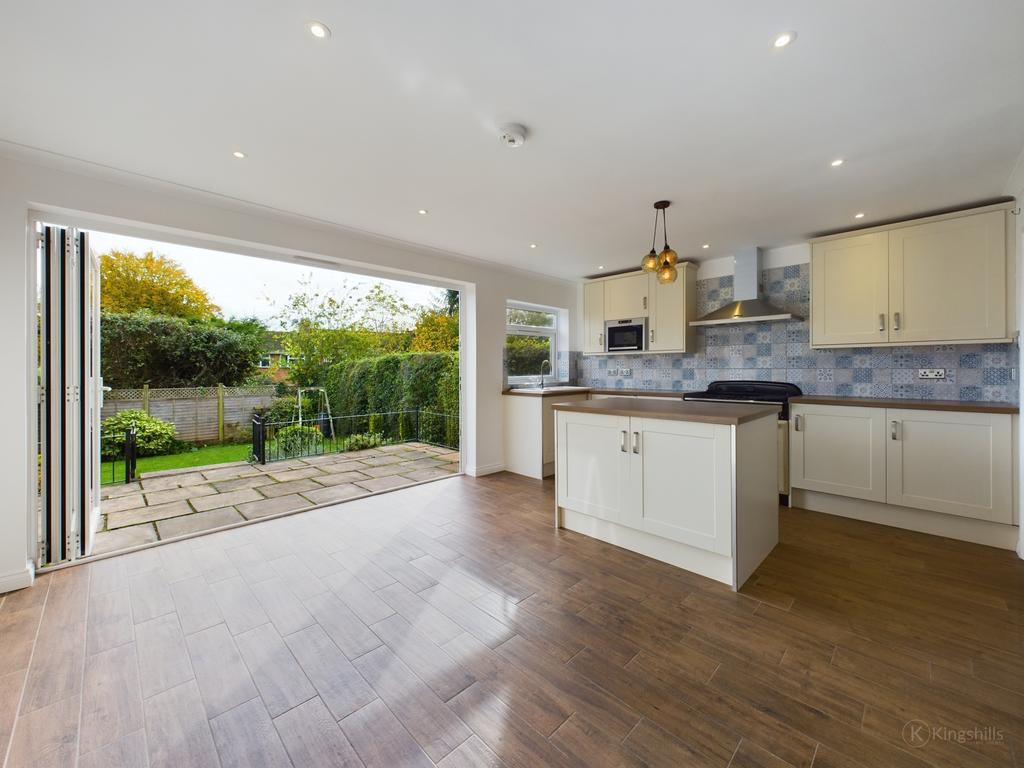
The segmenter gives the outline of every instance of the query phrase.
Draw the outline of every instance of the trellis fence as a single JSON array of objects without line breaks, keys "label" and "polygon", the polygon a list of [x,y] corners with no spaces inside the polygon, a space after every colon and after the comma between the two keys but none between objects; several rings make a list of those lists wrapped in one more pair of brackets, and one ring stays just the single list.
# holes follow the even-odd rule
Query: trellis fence
[{"label": "trellis fence", "polygon": [[254,409],[268,407],[276,396],[276,388],[272,385],[229,387],[217,385],[209,387],[162,388],[115,389],[105,393],[101,419],[128,409],[140,409],[175,426],[178,439],[187,442],[210,442],[248,439]]}]

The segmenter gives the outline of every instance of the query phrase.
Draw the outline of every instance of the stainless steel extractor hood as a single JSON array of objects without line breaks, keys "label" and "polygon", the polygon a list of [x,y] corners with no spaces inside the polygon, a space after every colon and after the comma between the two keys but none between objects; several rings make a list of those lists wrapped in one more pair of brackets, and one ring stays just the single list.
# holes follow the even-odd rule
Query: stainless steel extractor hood
[{"label": "stainless steel extractor hood", "polygon": [[756,247],[739,249],[735,255],[735,267],[733,287],[734,293],[734,301],[690,323],[691,326],[700,326],[797,319],[803,319],[783,309],[776,307],[760,296],[758,289],[761,271],[761,249]]}]

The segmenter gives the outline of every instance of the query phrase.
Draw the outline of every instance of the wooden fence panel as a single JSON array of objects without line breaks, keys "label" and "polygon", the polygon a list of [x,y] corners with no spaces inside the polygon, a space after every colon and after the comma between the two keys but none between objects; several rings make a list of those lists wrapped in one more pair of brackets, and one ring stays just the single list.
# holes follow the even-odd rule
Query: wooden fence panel
[{"label": "wooden fence panel", "polygon": [[219,422],[218,387],[167,389],[155,389],[113,390],[105,395],[101,419],[129,409],[144,410],[147,403],[149,414],[175,425],[177,439],[187,442],[217,442],[222,432],[226,441],[243,440],[248,434],[254,409],[268,407],[276,397],[276,389],[272,386],[221,388],[223,400],[223,426]]}]

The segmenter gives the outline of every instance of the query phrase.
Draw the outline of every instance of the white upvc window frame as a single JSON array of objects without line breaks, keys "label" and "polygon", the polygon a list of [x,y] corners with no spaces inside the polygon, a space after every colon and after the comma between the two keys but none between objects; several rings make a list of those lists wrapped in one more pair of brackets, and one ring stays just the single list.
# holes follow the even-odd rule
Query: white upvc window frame
[{"label": "white upvc window frame", "polygon": [[[559,313],[551,308],[511,301],[507,301],[506,306],[506,318],[508,309],[514,309],[551,314],[554,318],[554,325],[550,327],[511,324],[506,321],[506,337],[511,335],[526,336],[544,336],[550,339],[550,348],[549,359],[551,367],[550,380],[557,380],[557,340],[560,320]],[[539,370],[536,374],[515,376],[507,376],[508,385],[519,385],[528,384],[541,381]]]}]

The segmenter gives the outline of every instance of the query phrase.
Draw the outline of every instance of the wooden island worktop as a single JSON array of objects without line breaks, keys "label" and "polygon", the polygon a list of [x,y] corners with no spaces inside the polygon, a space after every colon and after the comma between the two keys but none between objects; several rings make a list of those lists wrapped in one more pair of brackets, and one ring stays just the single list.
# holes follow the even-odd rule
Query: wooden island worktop
[{"label": "wooden island worktop", "polygon": [[739,588],[778,542],[777,432],[779,405],[609,398],[552,404],[555,413],[556,525],[581,533]]}]

